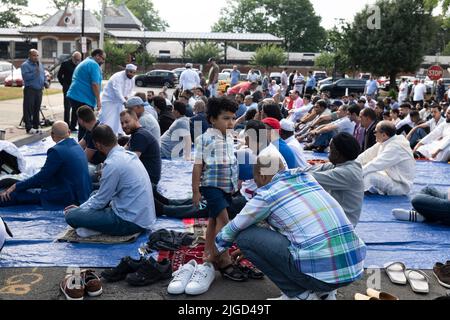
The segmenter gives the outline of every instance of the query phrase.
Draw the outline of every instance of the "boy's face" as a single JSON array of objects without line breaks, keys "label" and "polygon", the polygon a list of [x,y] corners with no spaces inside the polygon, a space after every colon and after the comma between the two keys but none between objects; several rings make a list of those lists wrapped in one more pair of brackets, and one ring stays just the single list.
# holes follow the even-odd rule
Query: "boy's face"
[{"label": "boy's face", "polygon": [[218,117],[219,118],[211,118],[211,122],[214,128],[218,129],[223,133],[221,134],[226,134],[227,129],[228,130],[232,130],[234,128],[235,120],[235,113],[227,111],[223,112],[221,112]]}]

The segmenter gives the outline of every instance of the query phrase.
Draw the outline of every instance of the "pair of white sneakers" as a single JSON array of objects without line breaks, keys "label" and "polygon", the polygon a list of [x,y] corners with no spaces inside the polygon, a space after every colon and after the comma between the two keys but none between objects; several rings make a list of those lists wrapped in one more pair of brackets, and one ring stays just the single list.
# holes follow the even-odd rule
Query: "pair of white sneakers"
[{"label": "pair of white sneakers", "polygon": [[185,293],[191,295],[199,295],[207,292],[211,284],[215,278],[215,271],[214,267],[211,263],[207,262],[202,264],[197,264],[196,260],[191,260],[186,264],[180,267],[177,271],[173,273],[173,278],[168,287],[168,294],[180,294]]}]

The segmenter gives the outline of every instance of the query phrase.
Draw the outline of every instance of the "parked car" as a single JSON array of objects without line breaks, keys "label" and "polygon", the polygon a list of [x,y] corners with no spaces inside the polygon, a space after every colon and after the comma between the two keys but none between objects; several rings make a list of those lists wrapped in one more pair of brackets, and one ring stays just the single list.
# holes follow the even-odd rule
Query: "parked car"
[{"label": "parked car", "polygon": [[165,86],[169,88],[174,88],[178,83],[178,78],[175,72],[167,70],[153,70],[145,74],[136,76],[135,83],[137,87],[160,86]]},{"label": "parked car", "polygon": [[333,83],[333,79],[332,77],[328,77],[324,79],[317,82],[317,87],[320,88],[321,88],[322,85],[328,85]]},{"label": "parked car", "polygon": [[270,74],[270,78],[271,80],[275,80],[277,84],[281,84],[281,73],[277,72],[273,72],[271,73]]},{"label": "parked car", "polygon": [[218,90],[222,92],[227,92],[227,91],[230,86],[231,79],[230,74],[231,73],[224,72],[226,73],[221,72],[223,73],[219,73],[218,78]]},{"label": "parked car", "polygon": [[4,82],[7,77],[11,75],[13,69],[15,73],[16,68],[14,67],[12,63],[5,61],[0,61],[0,84]]},{"label": "parked car", "polygon": [[234,70],[232,69],[227,68],[225,69],[224,69],[220,72],[223,73],[230,73]]},{"label": "parked car", "polygon": [[[170,71],[173,72],[177,75],[178,80],[180,77],[182,72],[186,70],[186,68],[184,67],[180,68],[177,68]],[[197,68],[193,68],[191,69],[195,71],[200,74],[201,74],[200,70],[196,69]]]},{"label": "parked car", "polygon": [[320,81],[326,79],[328,77],[326,72],[324,71],[313,71],[313,76],[315,77],[316,81]]},{"label": "parked car", "polygon": [[348,78],[346,79],[340,79],[336,81],[331,84],[326,85],[322,85],[320,89],[321,92],[329,93],[331,98],[339,98],[345,95],[348,88],[348,94],[354,93],[356,94],[360,94],[364,93],[365,85],[367,80],[358,79],[354,79]]},{"label": "parked car", "polygon": [[[22,69],[18,68],[11,74],[5,79],[4,84],[5,87],[22,87],[24,84],[22,77],[21,70]],[[49,71],[47,70],[43,70],[45,71],[46,85],[47,89],[49,87],[52,79],[52,77]]]},{"label": "parked car", "polygon": [[450,78],[442,78],[443,83],[447,89],[450,85]]}]

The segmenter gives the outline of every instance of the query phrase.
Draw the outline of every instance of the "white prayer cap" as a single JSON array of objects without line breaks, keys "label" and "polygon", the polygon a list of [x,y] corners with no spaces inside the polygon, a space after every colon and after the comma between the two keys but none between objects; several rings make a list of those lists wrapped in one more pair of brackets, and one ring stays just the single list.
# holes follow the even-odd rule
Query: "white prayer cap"
[{"label": "white prayer cap", "polygon": [[280,122],[281,129],[285,131],[292,132],[296,131],[295,130],[295,126],[293,122],[285,119],[282,119]]},{"label": "white prayer cap", "polygon": [[126,66],[126,70],[136,71],[137,70],[137,66],[136,66],[132,64],[127,64]]}]

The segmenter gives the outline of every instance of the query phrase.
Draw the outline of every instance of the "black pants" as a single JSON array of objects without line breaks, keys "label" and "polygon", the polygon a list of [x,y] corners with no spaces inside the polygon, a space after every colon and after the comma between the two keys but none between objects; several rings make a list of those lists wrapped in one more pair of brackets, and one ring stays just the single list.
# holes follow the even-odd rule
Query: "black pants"
[{"label": "black pants", "polygon": [[40,124],[40,109],[42,101],[43,92],[42,89],[34,89],[30,87],[24,87],[23,111],[23,119],[25,126],[27,132],[31,130],[31,128],[38,129]]},{"label": "black pants", "polygon": [[[70,123],[70,127],[71,129],[75,129],[78,121],[77,112],[80,107],[86,105],[85,103],[74,100],[70,98],[68,98],[72,111]],[[83,138],[86,133],[86,129],[80,126],[79,125],[78,134],[78,141],[79,141]],[[90,106],[92,109],[94,109],[94,107]]]}]

